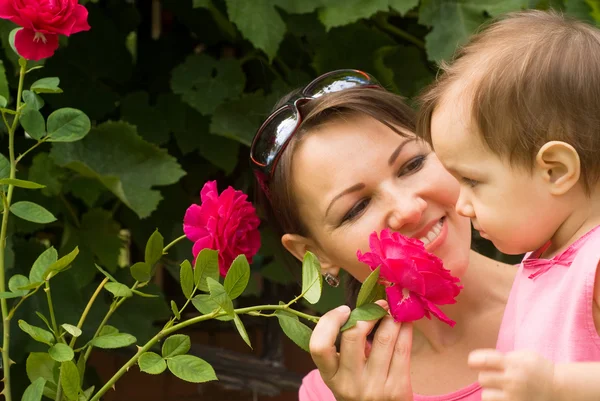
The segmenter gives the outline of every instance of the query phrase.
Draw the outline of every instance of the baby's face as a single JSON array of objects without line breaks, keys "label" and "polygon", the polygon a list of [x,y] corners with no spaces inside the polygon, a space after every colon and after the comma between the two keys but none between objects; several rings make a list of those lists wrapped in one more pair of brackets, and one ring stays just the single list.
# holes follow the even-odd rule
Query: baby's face
[{"label": "baby's face", "polygon": [[457,212],[471,219],[474,227],[483,237],[492,241],[499,250],[508,254],[519,254],[538,249],[552,236],[560,225],[560,218],[556,212],[556,204],[542,175],[524,168],[510,165],[508,161],[495,154],[485,145],[476,129],[468,112],[458,101],[454,102],[446,98],[434,111],[431,123],[431,129],[433,148],[443,165],[460,183],[460,193],[456,208]]}]

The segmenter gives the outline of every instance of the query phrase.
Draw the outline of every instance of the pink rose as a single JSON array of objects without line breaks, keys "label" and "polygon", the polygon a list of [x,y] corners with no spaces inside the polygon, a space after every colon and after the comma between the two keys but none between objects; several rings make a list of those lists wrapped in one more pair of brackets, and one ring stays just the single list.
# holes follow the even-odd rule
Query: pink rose
[{"label": "pink rose", "polygon": [[82,5],[78,4],[78,0],[0,0],[0,18],[9,20],[22,27],[15,35],[15,46],[19,54],[23,57],[30,60],[38,60],[52,56],[58,47],[58,35],[61,34],[66,36],[83,31],[88,31],[90,27],[87,22],[88,13],[86,8]]},{"label": "pink rose", "polygon": [[364,254],[358,250],[357,256],[360,261],[367,264],[373,270],[380,266],[380,282],[386,286],[386,292],[391,312],[395,320],[399,322],[407,322],[416,320],[426,317],[431,320],[431,314],[453,327],[455,322],[448,318],[436,305],[453,304],[462,287],[458,285],[459,279],[451,275],[450,271],[444,268],[441,259],[426,251],[422,242],[385,229],[381,233],[379,239],[376,232],[372,233],[369,238],[371,251]]},{"label": "pink rose", "polygon": [[195,259],[202,249],[209,248],[219,251],[219,267],[221,276],[225,276],[233,260],[239,255],[244,254],[250,263],[260,247],[260,235],[258,229],[260,221],[251,203],[247,201],[247,195],[230,187],[226,189],[219,195],[217,190],[216,181],[210,181],[205,184],[201,191],[201,205],[192,204],[185,213],[183,229],[186,236],[194,243],[192,251]]}]

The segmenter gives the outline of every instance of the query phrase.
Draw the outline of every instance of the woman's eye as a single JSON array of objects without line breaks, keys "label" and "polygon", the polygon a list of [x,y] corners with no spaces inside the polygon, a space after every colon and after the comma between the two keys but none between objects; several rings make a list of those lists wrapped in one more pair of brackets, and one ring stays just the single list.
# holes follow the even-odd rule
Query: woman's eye
[{"label": "woman's eye", "polygon": [[476,186],[476,185],[480,183],[476,180],[470,179],[471,178],[462,177],[462,179],[463,183],[467,185],[472,188]]},{"label": "woman's eye", "polygon": [[415,172],[419,170],[423,167],[424,164],[426,159],[426,155],[421,155],[412,159],[402,166],[397,176],[401,176],[409,174]]},{"label": "woman's eye", "polygon": [[345,223],[346,222],[351,221],[360,215],[368,205],[369,203],[369,199],[362,199],[357,203],[346,213],[342,219],[341,223]]}]

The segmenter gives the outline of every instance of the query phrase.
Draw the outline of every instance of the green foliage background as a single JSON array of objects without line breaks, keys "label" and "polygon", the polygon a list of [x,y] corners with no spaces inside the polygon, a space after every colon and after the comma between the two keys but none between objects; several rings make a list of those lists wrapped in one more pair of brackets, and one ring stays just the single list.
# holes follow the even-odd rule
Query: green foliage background
[{"label": "green foliage background", "polygon": [[[374,74],[387,88],[410,98],[435,77],[436,63],[451,56],[456,46],[491,16],[524,8],[558,8],[595,24],[600,18],[600,2],[593,0],[164,0],[160,11],[149,1],[100,0],[87,2],[91,30],[66,39],[55,56],[45,62],[44,76],[60,76],[64,95],[44,95],[43,115],[66,105],[82,109],[93,121],[93,130],[82,142],[43,144],[22,163],[17,176],[47,185],[43,191],[17,191],[15,201],[29,200],[44,206],[59,218],[57,222],[45,226],[13,218],[8,241],[8,276],[27,273],[39,253],[53,244],[61,256],[78,246],[81,252],[73,268],[52,281],[58,321],[75,324],[97,280],[96,262],[125,283],[130,282],[127,266],[142,259],[145,241],[157,227],[168,241],[181,235],[183,214],[190,203],[197,202],[200,188],[208,179],[217,179],[221,187],[229,184],[248,192],[253,180],[247,163],[248,147],[256,129],[279,97],[322,73],[338,68],[359,68]],[[109,323],[145,341],[156,331],[151,322],[167,317],[170,311],[164,298],[137,298],[127,301]],[[258,294],[261,278],[276,283],[291,283],[295,277],[283,267],[275,246],[277,240],[264,229],[263,247],[252,268],[257,274],[250,293]],[[35,311],[47,309],[42,294],[26,302],[14,320],[12,357],[17,363],[13,377],[23,377],[25,355],[40,348],[15,326],[19,317],[36,324]],[[0,20],[1,47],[0,96],[16,92],[18,63],[8,44],[8,34],[14,25]],[[108,297],[94,307],[85,326],[96,327],[110,301]],[[178,244],[166,259],[175,262],[190,257],[191,243]],[[331,293],[316,309],[324,310],[341,299],[339,291]],[[31,140],[20,134],[15,145],[22,152],[31,145]],[[483,242],[479,247],[489,254],[495,251]]]}]

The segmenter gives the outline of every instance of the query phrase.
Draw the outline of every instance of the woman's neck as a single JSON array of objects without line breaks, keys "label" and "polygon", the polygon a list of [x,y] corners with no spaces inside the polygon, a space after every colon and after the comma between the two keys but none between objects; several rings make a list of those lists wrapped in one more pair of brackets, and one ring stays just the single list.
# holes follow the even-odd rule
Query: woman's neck
[{"label": "woman's neck", "polygon": [[461,279],[462,290],[457,299],[455,304],[442,306],[442,311],[451,319],[455,321],[456,325],[452,327],[434,318],[430,320],[424,318],[415,323],[415,329],[413,339],[413,352],[418,352],[419,348],[427,346],[439,352],[463,340],[471,328],[471,323],[483,314],[498,312],[499,308],[504,309],[516,271],[514,267],[498,262],[472,251],[470,257],[469,267]]}]

